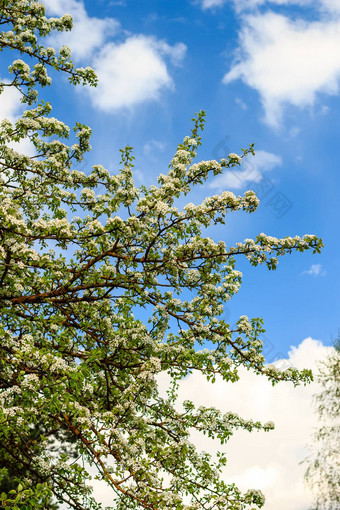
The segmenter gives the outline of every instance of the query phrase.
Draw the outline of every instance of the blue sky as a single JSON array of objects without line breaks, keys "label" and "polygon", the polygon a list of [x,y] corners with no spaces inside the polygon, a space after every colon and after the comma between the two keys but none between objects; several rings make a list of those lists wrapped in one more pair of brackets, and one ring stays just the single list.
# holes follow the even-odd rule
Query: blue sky
[{"label": "blue sky", "polygon": [[[97,90],[70,87],[63,78],[56,78],[52,87],[43,94],[54,106],[54,115],[72,125],[77,120],[93,127],[92,151],[83,169],[100,162],[114,172],[119,160],[119,148],[132,144],[136,158],[136,183],[154,183],[158,174],[165,171],[178,143],[189,131],[193,114],[203,108],[207,114],[207,122],[198,159],[217,159],[255,142],[256,156],[239,170],[211,181],[189,200],[197,202],[206,196],[227,189],[237,194],[250,189],[257,190],[262,201],[255,214],[233,213],[226,225],[210,234],[231,244],[262,232],[279,237],[312,233],[323,238],[325,247],[321,255],[295,254],[282,258],[276,272],[249,266],[246,260],[239,260],[239,269],[244,273],[243,286],[226,311],[232,323],[242,314],[264,317],[268,343],[272,346],[270,357],[287,354],[289,347],[310,336],[329,344],[340,326],[338,290],[339,286],[338,254],[340,249],[338,221],[339,144],[340,16],[340,0],[277,0],[270,2],[263,0],[127,0],[115,1],[93,0],[46,0],[49,15],[73,14],[75,27],[71,34],[62,34],[50,41],[52,45],[70,44],[76,65],[91,65],[97,71],[100,81]],[[1,106],[2,116],[14,116],[18,111],[14,100]]]}]

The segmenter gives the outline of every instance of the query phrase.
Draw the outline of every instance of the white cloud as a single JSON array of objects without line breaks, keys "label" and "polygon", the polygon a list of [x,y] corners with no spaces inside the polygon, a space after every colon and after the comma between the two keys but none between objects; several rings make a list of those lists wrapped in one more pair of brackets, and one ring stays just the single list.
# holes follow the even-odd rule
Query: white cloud
[{"label": "white cloud", "polygon": [[49,15],[61,16],[67,13],[72,15],[74,25],[72,31],[66,32],[58,33],[50,37],[51,44],[58,46],[66,45],[71,48],[73,57],[79,60],[84,58],[89,59],[94,50],[103,46],[108,37],[114,35],[118,30],[120,25],[118,21],[112,18],[106,18],[102,19],[88,16],[83,1],[71,0],[45,0],[46,9]]},{"label": "white cloud", "polygon": [[73,57],[77,60],[86,60],[86,64],[94,68],[99,79],[98,87],[87,91],[94,106],[105,111],[113,111],[123,108],[130,108],[144,101],[157,100],[164,89],[174,89],[174,83],[169,71],[168,61],[175,66],[181,65],[187,49],[183,43],[178,43],[172,46],[165,41],[148,36],[129,34],[124,42],[112,42],[112,38],[121,30],[119,22],[112,18],[99,18],[88,16],[83,0],[45,0],[48,14],[60,16],[66,13],[73,15],[74,26],[71,32],[65,32],[54,35],[50,38],[51,44],[59,46],[65,44],[71,48]]},{"label": "white cloud", "polygon": [[240,79],[259,92],[265,111],[265,119],[271,126],[278,126],[281,118],[283,106],[288,103],[300,107],[305,107],[313,104],[318,93],[337,94],[339,90],[338,84],[340,79],[340,55],[338,49],[340,45],[340,21],[306,22],[301,20],[291,21],[287,17],[270,12],[263,15],[244,16],[244,24],[240,33],[240,59],[224,77],[223,81],[227,84],[236,79]]},{"label": "white cloud", "polygon": [[[340,71],[340,55],[338,49],[340,45],[340,0],[229,0],[229,2],[240,15],[241,27],[239,35],[239,47],[237,51],[237,61],[223,79],[225,84],[238,79],[259,92],[265,113],[265,122],[274,127],[279,127],[285,105],[291,105],[301,108],[313,106],[320,94],[338,95],[339,91]],[[263,13],[257,8],[262,7],[273,9],[278,6],[298,6],[307,8],[300,15],[315,13],[319,20],[311,21],[300,18],[296,20],[269,10]],[[228,0],[201,0],[200,4],[203,9],[223,6]]]},{"label": "white cloud", "polygon": [[219,7],[223,5],[228,0],[201,0],[200,2],[203,10],[211,8]]},{"label": "white cloud", "polygon": [[336,13],[340,13],[340,1],[338,0],[321,0],[321,4],[324,9],[330,12]]},{"label": "white cloud", "polygon": [[[191,438],[201,450],[215,452],[224,449],[227,453],[228,463],[223,473],[225,480],[237,483],[243,489],[256,488],[262,490],[266,496],[265,510],[307,510],[311,501],[311,495],[303,481],[305,466],[299,464],[305,457],[307,453],[305,446],[310,441],[313,430],[317,425],[317,420],[312,403],[312,395],[319,390],[316,383],[295,388],[289,383],[281,383],[273,387],[265,377],[259,376],[242,369],[240,373],[240,380],[235,383],[225,383],[218,377],[215,384],[208,383],[205,378],[198,373],[194,373],[181,382],[180,391],[181,400],[191,399],[198,405],[212,406],[222,410],[234,412],[245,418],[264,421],[274,421],[276,430],[269,432],[255,432],[237,431],[225,447],[220,447],[218,443],[197,433]],[[316,370],[317,361],[325,357],[332,349],[311,338],[307,338],[297,347],[292,347],[288,359],[280,361],[300,369],[309,368]]]},{"label": "white cloud", "polygon": [[210,188],[217,189],[239,189],[245,186],[250,182],[257,182],[261,181],[263,177],[262,172],[270,171],[275,167],[281,165],[282,161],[281,157],[272,153],[262,150],[257,150],[254,157],[250,155],[245,159],[243,160],[240,167],[233,167],[233,169],[229,170],[215,178],[209,185]]},{"label": "white cloud", "polygon": [[303,271],[302,275],[303,274],[307,274],[315,276],[325,276],[327,272],[322,270],[322,265],[320,264],[312,264],[309,270]]},{"label": "white cloud", "polygon": [[[0,95],[0,122],[5,119],[8,119],[13,125],[22,113],[24,109],[23,105],[20,101],[21,95],[18,90],[13,87],[5,87],[3,92]],[[33,146],[29,139],[26,138],[21,140],[20,142],[11,142],[8,146],[20,153],[30,156],[34,155],[35,151]]]},{"label": "white cloud", "polygon": [[[274,387],[264,376],[258,376],[242,368],[239,372],[240,378],[236,383],[226,383],[218,376],[214,384],[207,382],[206,378],[196,371],[181,382],[179,387],[180,403],[186,400],[192,400],[196,406],[200,405],[217,408],[224,412],[231,411],[246,419],[258,420],[263,422],[274,421],[276,430],[268,432],[249,432],[242,430],[237,430],[227,444],[222,447],[218,442],[198,433],[192,434],[191,440],[199,450],[209,452],[214,455],[219,451],[226,451],[228,463],[223,472],[223,478],[228,483],[235,482],[243,491],[252,488],[262,490],[267,498],[264,510],[306,510],[310,505],[312,497],[304,482],[305,465],[299,463],[307,456],[306,445],[311,442],[314,429],[318,424],[312,401],[313,395],[321,389],[317,383],[295,388],[291,383],[280,383]],[[326,357],[334,348],[324,346],[321,342],[308,337],[297,348],[292,346],[287,359],[276,362],[277,366],[293,366],[299,369],[309,368],[316,372],[318,362]],[[112,505],[113,492],[105,483],[93,480],[95,498],[104,505]],[[157,377],[161,393],[165,398],[170,378],[164,373]]]},{"label": "white cloud", "polygon": [[106,111],[112,111],[122,108],[128,108],[145,101],[158,99],[161,91],[165,89],[174,89],[174,83],[169,73],[164,56],[168,57],[178,65],[185,54],[186,48],[181,42],[172,47],[164,42],[151,37],[141,35],[128,37],[122,44],[107,43],[94,59],[92,64],[99,79],[98,87],[88,91],[94,105],[99,108]]},{"label": "white cloud", "polygon": [[301,129],[296,126],[294,126],[289,129],[289,133],[288,134],[289,138],[294,138],[298,136],[300,134],[301,130]]},{"label": "white cloud", "polygon": [[247,104],[241,99],[242,98],[236,97],[235,102],[239,105],[241,109],[245,110],[249,109],[248,108]]},{"label": "white cloud", "polygon": [[4,91],[0,94],[0,120],[7,119],[13,123],[19,115],[23,109],[23,105],[20,101],[21,95],[18,90],[14,87],[4,87]]},{"label": "white cloud", "polygon": [[157,153],[164,150],[164,149],[166,145],[164,142],[158,140],[152,139],[145,143],[143,147],[143,151],[144,155],[148,157],[152,156],[155,152]]},{"label": "white cloud", "polygon": [[169,57],[172,64],[176,66],[181,66],[186,54],[187,49],[186,45],[182,43],[178,43],[173,46],[170,45],[164,41],[158,39],[157,44],[160,52]]}]

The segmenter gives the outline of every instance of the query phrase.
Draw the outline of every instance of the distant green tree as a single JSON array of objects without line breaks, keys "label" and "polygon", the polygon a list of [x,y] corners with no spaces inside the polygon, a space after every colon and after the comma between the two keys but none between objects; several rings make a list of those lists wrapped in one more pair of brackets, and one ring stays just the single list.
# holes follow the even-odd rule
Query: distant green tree
[{"label": "distant green tree", "polygon": [[[43,420],[38,420],[36,424],[27,426],[27,429],[21,432],[20,437],[21,448],[33,451],[38,448],[41,441],[46,439],[49,451],[53,455],[65,455],[74,461],[80,456],[77,450],[75,438],[67,431],[62,430],[60,427],[47,431],[45,426]],[[0,443],[0,493],[9,493],[9,491],[16,492],[17,486],[23,478],[32,479],[32,475],[30,462],[24,463],[18,462],[18,458],[12,455],[11,450],[5,443]],[[59,508],[58,503],[50,495],[43,498],[43,505],[45,510],[55,510]],[[15,435],[13,435],[13,441],[15,441]],[[37,482],[41,481],[38,477]]]},{"label": "distant green tree", "polygon": [[314,494],[314,500],[311,510],[339,510],[340,506],[340,331],[338,337],[334,343],[334,350],[320,365],[317,381],[321,384],[322,388],[321,392],[315,396],[316,409],[321,423],[319,428],[314,435],[314,443],[310,448],[310,454],[306,461],[308,466],[305,477]]}]

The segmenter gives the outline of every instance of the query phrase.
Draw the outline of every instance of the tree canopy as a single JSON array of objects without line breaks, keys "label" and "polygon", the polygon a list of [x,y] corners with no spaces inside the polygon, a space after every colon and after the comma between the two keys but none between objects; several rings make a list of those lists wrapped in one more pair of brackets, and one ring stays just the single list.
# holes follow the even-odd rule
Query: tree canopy
[{"label": "tree canopy", "polygon": [[[27,0],[1,0],[0,5],[0,51],[13,51],[15,58],[0,86],[1,93],[14,86],[28,108],[15,123],[3,119],[0,128],[0,413],[0,476],[16,473],[9,490],[1,493],[1,507],[14,509],[52,508],[51,497],[65,508],[94,509],[102,507],[91,495],[89,467],[95,467],[99,478],[112,488],[112,509],[227,509],[260,508],[265,500],[261,492],[252,489],[245,493],[219,477],[227,458],[221,454],[214,460],[209,454],[199,452],[190,441],[190,433],[194,428],[224,444],[236,429],[271,430],[273,423],[262,424],[208,407],[197,407],[189,400],[177,406],[178,381],[196,369],[213,382],[218,373],[226,382],[238,380],[238,367],[243,366],[276,382],[308,383],[311,371],[282,370],[266,365],[262,350],[263,320],[241,316],[233,328],[224,319],[224,305],[240,288],[242,275],[236,268],[236,260],[244,255],[254,267],[262,263],[275,270],[280,255],[305,250],[321,251],[322,241],[313,235],[277,238],[262,234],[231,246],[206,236],[205,228],[226,222],[226,215],[235,211],[254,212],[260,202],[251,190],[239,197],[228,191],[207,198],[201,203],[177,208],[178,199],[226,169],[238,166],[254,147],[220,160],[194,162],[204,123],[203,111],[194,116],[192,132],[179,144],[166,174],[159,174],[157,185],[136,187],[133,178],[133,158],[131,146],[121,150],[121,166],[114,175],[98,163],[87,173],[75,169],[90,147],[91,128],[77,122],[73,129],[51,115],[52,105],[40,99],[44,87],[51,84],[51,71],[64,73],[72,84],[97,85],[94,70],[74,67],[69,48],[54,49],[44,45],[44,37],[53,32],[72,29],[72,17],[47,18],[42,2]],[[167,371],[172,381],[165,398],[160,395],[157,374]],[[30,140],[35,156],[22,155],[16,141]]]}]

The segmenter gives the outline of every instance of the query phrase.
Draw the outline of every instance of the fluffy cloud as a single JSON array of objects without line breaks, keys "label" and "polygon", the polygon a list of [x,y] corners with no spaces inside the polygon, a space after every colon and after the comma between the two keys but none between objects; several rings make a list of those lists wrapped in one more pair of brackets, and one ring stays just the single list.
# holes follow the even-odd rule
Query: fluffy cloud
[{"label": "fluffy cloud", "polygon": [[[240,371],[240,380],[235,383],[227,383],[218,377],[213,385],[196,371],[181,382],[179,392],[181,401],[191,400],[197,405],[213,406],[225,412],[232,411],[245,418],[264,421],[274,421],[276,430],[268,432],[257,432],[237,431],[225,447],[199,433],[193,434],[191,438],[199,450],[207,451],[213,454],[220,450],[227,451],[228,462],[222,477],[229,483],[235,482],[244,490],[255,488],[263,491],[266,496],[265,510],[306,510],[311,502],[311,494],[303,483],[305,466],[300,464],[307,454],[306,445],[312,441],[311,436],[318,422],[313,409],[312,400],[313,395],[320,390],[317,383],[295,388],[289,383],[281,383],[273,387],[264,376],[257,376],[244,369]],[[317,363],[329,354],[332,348],[326,347],[319,341],[307,338],[297,347],[292,347],[287,359],[276,362],[278,366],[294,366],[299,369],[306,368],[317,370]],[[112,505],[112,492],[103,482],[93,481],[95,496],[105,505]],[[159,383],[165,397],[169,380],[167,376],[162,374],[159,378]]]},{"label": "fluffy cloud", "polygon": [[[281,383],[273,387],[264,377],[255,375],[245,370],[240,371],[240,380],[236,383],[225,383],[219,377],[214,385],[210,384],[198,373],[192,374],[181,383],[180,390],[181,400],[189,399],[200,405],[213,406],[224,411],[233,411],[243,417],[264,421],[275,421],[275,430],[267,433],[263,432],[250,433],[238,430],[223,450],[227,452],[228,464],[223,473],[225,480],[236,483],[245,490],[251,487],[262,490],[266,496],[265,510],[307,510],[312,496],[303,483],[305,467],[299,463],[306,457],[306,444],[310,441],[314,429],[317,425],[317,418],[312,407],[312,395],[319,390],[316,382],[305,387],[301,386],[295,388],[289,383]],[[309,368],[316,370],[318,361],[327,355],[331,348],[323,346],[321,342],[307,338],[297,347],[292,347],[287,360],[277,361],[278,366],[289,365],[299,368]],[[191,438],[201,450],[215,452],[220,448],[217,443],[197,433]]]},{"label": "fluffy cloud", "polygon": [[321,5],[325,10],[330,12],[331,13],[340,13],[340,4],[339,0],[321,0]]},{"label": "fluffy cloud", "polygon": [[[24,109],[23,105],[20,101],[21,95],[18,90],[13,87],[5,87],[3,91],[0,96],[0,122],[5,119],[8,119],[11,123],[15,123],[18,118]],[[34,147],[28,139],[24,139],[19,142],[12,142],[8,145],[15,150],[23,154],[30,155],[28,156],[34,155]]]},{"label": "fluffy cloud", "polygon": [[152,157],[154,153],[158,153],[161,151],[163,151],[166,145],[164,142],[158,140],[152,139],[145,143],[143,147],[143,151],[144,155],[148,157]]},{"label": "fluffy cloud", "polygon": [[175,64],[179,64],[184,56],[186,48],[183,44],[179,43],[175,46],[171,46],[154,38],[140,35],[130,37],[120,44],[107,43],[94,59],[92,64],[99,78],[98,88],[89,90],[90,96],[95,106],[106,111],[112,111],[122,108],[129,108],[141,102],[158,99],[161,91],[166,88],[173,89],[175,84],[169,73],[166,63],[166,56]]},{"label": "fluffy cloud", "polygon": [[218,7],[222,6],[227,0],[199,0],[199,1],[203,10],[211,8]]},{"label": "fluffy cloud", "polygon": [[123,42],[112,42],[112,37],[118,34],[123,34],[118,21],[112,18],[99,19],[88,15],[82,0],[45,0],[48,14],[60,16],[66,13],[72,14],[74,21],[74,27],[72,31],[58,34],[51,37],[51,44],[59,46],[65,44],[69,46],[76,61],[86,60],[86,64],[91,65],[95,70],[99,79],[99,86],[88,91],[90,99],[95,107],[104,111],[115,111],[122,108],[130,108],[144,101],[157,100],[164,89],[174,89],[174,83],[169,71],[169,62],[173,65],[180,65],[185,55],[186,47],[182,42],[171,46],[165,41],[147,36],[129,34]]},{"label": "fluffy cloud", "polygon": [[5,87],[3,91],[0,96],[0,120],[7,119],[13,123],[23,109],[22,103],[20,103],[20,99],[21,95],[17,89],[13,87]]},{"label": "fluffy cloud", "polygon": [[[335,95],[339,93],[340,70],[340,55],[338,50],[340,43],[340,0],[230,0],[228,1],[240,15],[241,28],[239,35],[239,47],[236,54],[238,59],[222,80],[226,84],[240,78],[244,83],[259,92],[264,109],[266,122],[273,127],[279,127],[285,105],[291,105],[302,108],[313,105],[321,93]],[[301,10],[300,17],[307,13],[309,18],[291,19],[287,16],[278,14],[268,8],[273,9],[278,6],[296,6],[305,7],[305,11]],[[224,5],[228,0],[199,0],[203,10]],[[316,21],[309,21],[311,12],[314,19],[320,18]],[[267,7],[264,13],[259,7]]]},{"label": "fluffy cloud", "polygon": [[88,60],[94,50],[103,46],[108,37],[115,35],[120,26],[118,21],[112,18],[106,18],[102,19],[88,16],[83,2],[75,0],[45,0],[45,3],[48,15],[61,16],[67,13],[72,15],[74,25],[72,31],[55,34],[50,38],[51,44],[57,46],[68,45],[72,50],[72,54],[75,59],[81,60],[85,58]]},{"label": "fluffy cloud", "polygon": [[262,180],[263,176],[262,172],[270,171],[275,167],[281,165],[282,161],[281,157],[272,153],[262,150],[258,150],[254,156],[249,155],[246,159],[244,159],[240,167],[236,167],[220,175],[211,182],[209,186],[214,189],[239,189],[245,186],[250,182],[258,182]]},{"label": "fluffy cloud", "polygon": [[326,272],[322,270],[322,265],[320,264],[312,264],[309,270],[303,271],[303,274],[307,274],[315,276],[325,276]]},{"label": "fluffy cloud", "polygon": [[288,103],[300,107],[304,107],[313,104],[318,93],[337,94],[339,90],[340,68],[340,56],[338,50],[340,43],[340,21],[334,21],[314,22],[292,21],[284,16],[271,12],[261,15],[255,15],[243,17],[244,23],[240,33],[240,59],[224,77],[223,81],[227,84],[236,79],[240,79],[259,92],[265,111],[265,119],[271,126],[277,126],[280,121],[283,106]]}]

